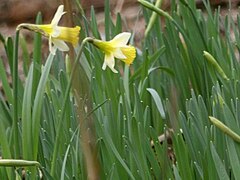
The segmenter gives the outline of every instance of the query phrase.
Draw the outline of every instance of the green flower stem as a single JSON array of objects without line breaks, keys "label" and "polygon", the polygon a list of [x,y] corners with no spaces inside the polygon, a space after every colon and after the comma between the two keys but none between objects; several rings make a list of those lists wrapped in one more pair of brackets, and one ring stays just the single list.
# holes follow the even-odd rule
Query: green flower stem
[{"label": "green flower stem", "polygon": [[214,117],[210,116],[209,117],[210,121],[217,127],[222,131],[232,138],[234,140],[239,143],[240,143],[240,136],[234,132],[228,127],[220,121]]},{"label": "green flower stem", "polygon": [[173,21],[173,18],[166,12],[158,8],[149,2],[144,0],[138,0],[138,2],[147,8],[155,12],[160,15],[165,17],[171,21]]},{"label": "green flower stem", "polygon": [[12,128],[13,141],[15,149],[14,156],[15,158],[19,158],[20,155],[18,133],[18,52],[19,34],[19,30],[16,30],[16,34],[14,48],[13,65],[13,130]]},{"label": "green flower stem", "polygon": [[93,39],[89,37],[86,37],[82,42],[77,56],[72,67],[72,70],[70,76],[69,82],[67,86],[65,94],[64,99],[63,105],[61,109],[62,109],[60,120],[59,124],[58,124],[56,137],[55,144],[54,148],[52,161],[51,168],[51,176],[54,176],[54,172],[56,165],[57,155],[59,144],[60,136],[62,128],[62,123],[64,118],[67,101],[68,100],[71,87],[73,78],[76,70],[78,62],[79,63],[81,55],[82,55],[84,45],[88,42],[94,41],[93,40]]},{"label": "green flower stem", "polygon": [[[155,22],[157,17],[157,13],[155,12],[153,12],[149,20],[149,22],[145,31],[145,37],[147,37]],[[162,0],[157,0],[155,6],[155,7],[160,8],[161,4],[162,4]]]},{"label": "green flower stem", "polygon": [[31,161],[16,159],[1,159],[0,162],[0,166],[6,166],[19,167],[34,166],[41,167],[40,163],[36,161]]}]

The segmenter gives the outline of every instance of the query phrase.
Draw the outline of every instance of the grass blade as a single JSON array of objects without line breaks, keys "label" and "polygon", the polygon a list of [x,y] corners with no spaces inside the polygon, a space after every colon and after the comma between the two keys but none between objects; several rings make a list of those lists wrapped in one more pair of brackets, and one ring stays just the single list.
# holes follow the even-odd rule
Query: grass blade
[{"label": "grass blade", "polygon": [[212,156],[215,166],[216,170],[218,174],[219,179],[222,180],[230,180],[230,179],[226,171],[226,169],[223,164],[213,144],[213,142],[210,142],[210,148]]},{"label": "grass blade", "polygon": [[162,102],[160,97],[156,91],[157,90],[155,90],[151,88],[147,88],[147,90],[152,96],[159,112],[162,118],[165,119],[166,117]]},{"label": "grass blade", "polygon": [[31,120],[32,112],[32,91],[33,73],[33,65],[31,65],[29,71],[26,81],[25,89],[24,94],[23,101],[22,106],[23,104],[22,113],[22,144],[23,158],[27,160],[29,160],[33,159],[32,154],[32,148],[33,144],[32,137],[32,118]]},{"label": "grass blade", "polygon": [[54,57],[54,55],[50,54],[48,57],[48,58],[43,69],[42,75],[41,75],[37,90],[35,100],[34,98],[33,112],[32,117],[33,121],[32,126],[32,135],[34,144],[33,149],[33,160],[35,160],[37,159],[37,155],[39,138],[40,123],[41,117],[41,113],[43,98],[46,83],[48,79],[48,76],[50,71],[51,65],[53,61]]}]

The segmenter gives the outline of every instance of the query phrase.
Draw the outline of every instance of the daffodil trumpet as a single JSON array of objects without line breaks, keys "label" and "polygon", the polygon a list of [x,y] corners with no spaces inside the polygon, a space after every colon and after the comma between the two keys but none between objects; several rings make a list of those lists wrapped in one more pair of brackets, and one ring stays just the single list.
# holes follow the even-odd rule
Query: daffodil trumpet
[{"label": "daffodil trumpet", "polygon": [[50,24],[41,24],[41,25],[25,23],[18,25],[17,30],[24,29],[28,29],[28,30],[40,33],[49,39],[49,49],[52,54],[55,54],[57,48],[61,51],[67,51],[70,49],[69,48],[65,42],[71,43],[74,46],[76,46],[79,40],[79,36],[80,28],[79,26],[73,27],[68,27],[58,26],[58,24],[61,18],[65,13],[63,10],[65,6],[61,5],[60,5],[57,10]]},{"label": "daffodil trumpet", "polygon": [[105,53],[104,63],[103,64],[102,69],[105,70],[107,66],[115,73],[118,73],[118,71],[114,68],[115,64],[115,58],[120,60],[124,62],[128,65],[132,64],[136,56],[136,50],[134,46],[128,45],[127,44],[131,36],[131,34],[132,33],[124,32],[115,36],[112,40],[108,41],[104,41],[96,39],[93,39],[92,43],[98,48]]}]

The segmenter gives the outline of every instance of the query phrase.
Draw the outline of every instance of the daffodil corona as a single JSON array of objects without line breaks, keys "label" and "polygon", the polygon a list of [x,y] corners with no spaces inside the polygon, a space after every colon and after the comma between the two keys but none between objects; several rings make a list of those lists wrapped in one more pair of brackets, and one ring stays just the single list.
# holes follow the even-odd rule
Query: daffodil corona
[{"label": "daffodil corona", "polygon": [[63,11],[64,7],[63,5],[60,5],[57,10],[51,22],[51,24],[38,25],[34,24],[23,23],[19,25],[18,24],[17,30],[22,29],[22,28],[41,33],[43,35],[49,38],[49,49],[52,54],[55,54],[57,48],[61,51],[67,51],[70,49],[69,48],[65,42],[69,42],[70,43],[74,46],[76,46],[79,40],[79,36],[80,28],[79,26],[73,27],[66,27],[58,26],[58,24],[62,16],[62,15],[66,13]]},{"label": "daffodil corona", "polygon": [[123,61],[124,62],[128,65],[132,64],[132,63],[136,56],[136,49],[132,46],[127,44],[130,38],[131,34],[132,33],[124,32],[115,36],[112,40],[108,41],[103,41],[95,39],[93,39],[93,44],[105,53],[104,63],[103,64],[102,69],[105,70],[107,66],[115,73],[117,73],[117,70],[113,67],[115,66],[115,62],[114,58],[116,58]]}]

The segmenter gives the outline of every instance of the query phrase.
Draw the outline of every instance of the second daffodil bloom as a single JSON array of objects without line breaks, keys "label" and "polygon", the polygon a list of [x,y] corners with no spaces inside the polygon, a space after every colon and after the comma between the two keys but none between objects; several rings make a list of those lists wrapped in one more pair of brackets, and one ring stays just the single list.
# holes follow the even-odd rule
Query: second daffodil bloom
[{"label": "second daffodil bloom", "polygon": [[23,28],[26,29],[33,31],[38,32],[47,37],[48,37],[49,41],[49,49],[52,54],[55,54],[57,48],[61,51],[67,51],[70,49],[69,48],[65,42],[68,42],[75,46],[76,46],[79,40],[79,37],[80,27],[78,26],[72,28],[70,27],[66,27],[58,26],[58,24],[62,16],[62,15],[66,13],[63,11],[64,7],[63,5],[60,5],[57,10],[51,22],[51,24],[46,24],[40,25],[24,23],[20,24],[17,28],[18,30]]},{"label": "second daffodil bloom", "polygon": [[128,65],[132,64],[132,63],[136,56],[136,50],[134,46],[128,45],[127,44],[131,36],[131,33],[125,32],[124,32],[115,36],[112,40],[108,41],[103,41],[95,39],[93,39],[93,44],[105,53],[104,63],[103,64],[102,69],[105,70],[107,66],[115,73],[117,73],[117,70],[113,67],[115,66],[115,62],[114,58],[116,58],[123,61],[124,62]]}]

